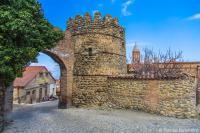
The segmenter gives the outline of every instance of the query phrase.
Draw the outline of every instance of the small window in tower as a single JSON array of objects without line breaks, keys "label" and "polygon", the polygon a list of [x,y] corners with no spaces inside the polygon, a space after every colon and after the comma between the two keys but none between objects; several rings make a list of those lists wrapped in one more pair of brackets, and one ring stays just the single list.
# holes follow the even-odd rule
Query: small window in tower
[{"label": "small window in tower", "polygon": [[92,48],[89,48],[88,50],[89,56],[92,56]]}]

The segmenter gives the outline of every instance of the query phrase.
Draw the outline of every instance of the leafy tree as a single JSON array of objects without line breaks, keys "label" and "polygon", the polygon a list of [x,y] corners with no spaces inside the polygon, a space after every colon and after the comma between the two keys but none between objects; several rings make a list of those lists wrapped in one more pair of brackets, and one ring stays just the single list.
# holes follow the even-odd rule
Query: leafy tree
[{"label": "leafy tree", "polygon": [[23,71],[24,66],[25,66],[29,63],[35,59],[39,52],[45,49],[52,48],[58,40],[59,40],[63,37],[63,33],[60,29],[55,28],[45,19],[42,11],[41,6],[36,0],[1,0],[0,3],[0,88],[8,86],[16,77],[21,75]]}]

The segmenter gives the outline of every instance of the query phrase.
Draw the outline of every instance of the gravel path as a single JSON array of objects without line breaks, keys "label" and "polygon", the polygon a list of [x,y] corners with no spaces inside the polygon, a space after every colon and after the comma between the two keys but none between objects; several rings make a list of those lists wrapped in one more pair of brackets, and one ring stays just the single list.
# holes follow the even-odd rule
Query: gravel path
[{"label": "gravel path", "polygon": [[43,103],[32,105],[20,105],[14,106],[14,110],[10,117],[14,122],[8,125],[5,129],[4,133],[156,133],[160,133],[164,132],[169,133],[175,132],[188,133],[200,133],[200,120],[192,119],[179,119],[167,117],[159,116],[141,112],[121,110],[115,110],[109,111],[89,109],[75,108],[70,108],[65,110],[61,110],[57,109],[57,100],[52,102]]}]

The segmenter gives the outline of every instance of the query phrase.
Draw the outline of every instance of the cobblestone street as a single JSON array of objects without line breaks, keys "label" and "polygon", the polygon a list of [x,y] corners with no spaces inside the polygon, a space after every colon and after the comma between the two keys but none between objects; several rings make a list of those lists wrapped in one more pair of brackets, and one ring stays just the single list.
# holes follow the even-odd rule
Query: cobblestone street
[{"label": "cobblestone street", "polygon": [[64,110],[57,110],[57,101],[52,101],[54,102],[49,102],[32,105],[22,105],[14,106],[14,110],[10,118],[15,121],[6,127],[4,133],[22,133],[20,132],[27,133],[139,133],[148,132],[146,133],[167,132],[183,132],[200,133],[200,121],[193,119],[179,119],[148,114],[146,113],[133,111],[117,110],[108,111],[100,110],[87,109],[75,108],[71,108]]}]

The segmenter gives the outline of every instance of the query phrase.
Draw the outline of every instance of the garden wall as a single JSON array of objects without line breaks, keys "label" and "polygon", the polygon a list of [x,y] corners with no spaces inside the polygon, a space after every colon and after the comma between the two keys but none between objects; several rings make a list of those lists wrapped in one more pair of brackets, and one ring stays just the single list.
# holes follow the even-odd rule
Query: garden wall
[{"label": "garden wall", "polygon": [[92,107],[102,106],[103,104],[107,102],[108,98],[107,87],[107,76],[74,76],[73,90],[72,97],[73,101],[73,105],[77,107],[81,106]]},{"label": "garden wall", "polygon": [[111,108],[125,108],[142,110],[148,112],[160,114],[167,116],[171,116],[183,118],[188,117],[194,117],[196,114],[196,81],[194,78],[182,79],[162,80],[146,79],[136,79],[124,77],[109,77],[107,81],[108,87],[108,93],[109,97],[108,101]]}]

